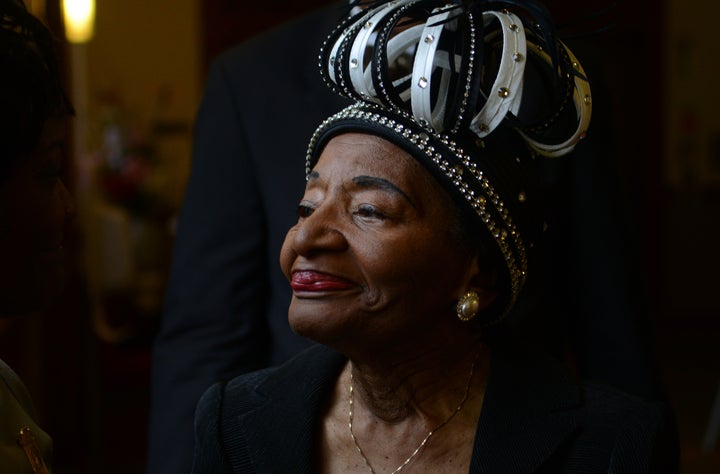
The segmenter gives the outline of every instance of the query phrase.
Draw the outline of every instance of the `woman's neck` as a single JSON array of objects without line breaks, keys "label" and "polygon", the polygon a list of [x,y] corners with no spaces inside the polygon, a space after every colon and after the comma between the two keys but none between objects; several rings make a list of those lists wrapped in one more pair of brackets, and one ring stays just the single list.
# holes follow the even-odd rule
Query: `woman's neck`
[{"label": "woman's neck", "polygon": [[422,353],[390,361],[385,358],[353,359],[347,370],[352,372],[352,381],[347,373],[348,384],[352,382],[355,395],[355,403],[360,405],[374,417],[387,423],[398,423],[417,416],[431,426],[440,423],[456,410],[465,401],[469,390],[476,394],[479,389],[483,391],[489,368],[489,352],[479,340],[461,348],[460,345],[429,350]]}]

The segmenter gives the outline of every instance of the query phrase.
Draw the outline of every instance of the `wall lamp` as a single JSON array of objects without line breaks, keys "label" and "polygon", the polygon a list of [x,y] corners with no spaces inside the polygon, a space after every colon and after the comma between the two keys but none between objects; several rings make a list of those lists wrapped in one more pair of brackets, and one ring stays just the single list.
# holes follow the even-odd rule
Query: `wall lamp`
[{"label": "wall lamp", "polygon": [[95,9],[95,0],[62,0],[64,24],[67,40],[72,43],[86,43],[92,39],[94,31]]}]

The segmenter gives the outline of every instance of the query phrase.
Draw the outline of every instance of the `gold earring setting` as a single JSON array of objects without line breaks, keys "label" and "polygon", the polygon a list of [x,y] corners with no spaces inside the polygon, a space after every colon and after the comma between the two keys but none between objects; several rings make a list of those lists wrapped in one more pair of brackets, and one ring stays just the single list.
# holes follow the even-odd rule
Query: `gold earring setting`
[{"label": "gold earring setting", "polygon": [[474,290],[468,290],[458,301],[456,308],[457,315],[460,320],[464,322],[472,320],[478,312],[480,308],[480,301],[479,296]]}]

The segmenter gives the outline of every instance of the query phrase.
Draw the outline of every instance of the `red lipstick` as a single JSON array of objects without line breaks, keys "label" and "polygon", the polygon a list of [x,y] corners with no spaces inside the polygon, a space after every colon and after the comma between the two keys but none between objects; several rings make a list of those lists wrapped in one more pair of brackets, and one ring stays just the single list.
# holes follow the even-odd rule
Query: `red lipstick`
[{"label": "red lipstick", "polygon": [[352,287],[352,283],[342,278],[315,271],[297,271],[292,273],[292,278],[290,284],[292,289],[297,292],[316,292],[335,291],[348,289]]}]

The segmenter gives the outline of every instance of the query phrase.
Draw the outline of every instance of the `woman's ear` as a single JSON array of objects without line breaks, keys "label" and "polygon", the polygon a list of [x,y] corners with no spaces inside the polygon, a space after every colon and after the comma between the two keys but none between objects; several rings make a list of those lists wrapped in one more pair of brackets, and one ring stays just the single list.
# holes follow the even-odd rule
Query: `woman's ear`
[{"label": "woman's ear", "polygon": [[497,289],[498,275],[498,271],[477,253],[472,259],[466,284],[466,290],[473,290],[478,296],[479,302],[479,306],[478,310],[481,312],[489,307],[497,298],[499,293]]}]

